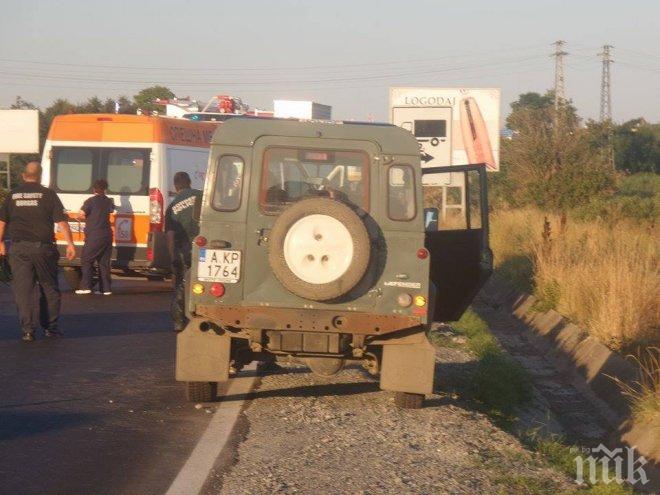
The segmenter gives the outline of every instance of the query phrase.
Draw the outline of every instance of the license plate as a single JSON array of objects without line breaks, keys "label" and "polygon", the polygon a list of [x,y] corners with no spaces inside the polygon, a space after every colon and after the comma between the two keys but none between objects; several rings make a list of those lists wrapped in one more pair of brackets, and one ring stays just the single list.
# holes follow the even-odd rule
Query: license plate
[{"label": "license plate", "polygon": [[240,278],[241,252],[233,250],[200,249],[197,273],[198,280],[202,281],[232,283],[237,283]]}]

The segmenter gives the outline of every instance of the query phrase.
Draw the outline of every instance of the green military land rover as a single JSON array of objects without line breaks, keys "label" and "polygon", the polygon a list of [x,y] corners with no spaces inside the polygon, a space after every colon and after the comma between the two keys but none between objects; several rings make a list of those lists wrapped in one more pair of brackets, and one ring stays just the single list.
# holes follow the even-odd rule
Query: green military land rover
[{"label": "green military land rover", "polygon": [[240,370],[247,363],[288,356],[309,366],[314,373],[329,376],[339,372],[348,361],[359,361],[369,372],[380,376],[380,388],[394,392],[397,405],[416,409],[433,390],[435,353],[425,333],[432,322],[458,320],[492,270],[492,256],[488,244],[488,224],[484,167],[480,165],[422,168],[418,143],[408,131],[391,125],[250,118],[234,118],[220,125],[213,138],[200,215],[200,235],[194,241],[191,272],[187,284],[187,312],[191,322],[177,337],[176,380],[187,382],[190,401],[212,401],[219,383],[229,380],[230,369]]}]

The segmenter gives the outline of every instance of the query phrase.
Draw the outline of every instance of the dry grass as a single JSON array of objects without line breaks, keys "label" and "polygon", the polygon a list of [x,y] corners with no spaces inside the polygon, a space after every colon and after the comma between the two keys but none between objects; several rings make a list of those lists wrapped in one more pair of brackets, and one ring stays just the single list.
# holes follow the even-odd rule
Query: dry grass
[{"label": "dry grass", "polygon": [[564,231],[560,233],[559,217],[549,215],[550,241],[543,240],[545,214],[533,208],[498,212],[492,216],[491,242],[495,255],[496,266],[500,272],[525,289],[533,290],[547,308],[552,307],[579,324],[612,348],[618,350],[637,344],[648,345],[657,342],[660,334],[660,268],[658,262],[658,237],[656,228],[621,221],[615,225],[597,222],[583,223],[569,220]]},{"label": "dry grass", "polygon": [[647,425],[653,434],[660,434],[660,349],[656,347],[650,347],[639,357],[631,357],[637,362],[640,372],[640,380],[631,385],[622,382],[617,378],[613,378],[621,388],[624,394],[630,398],[633,412],[637,420]]}]

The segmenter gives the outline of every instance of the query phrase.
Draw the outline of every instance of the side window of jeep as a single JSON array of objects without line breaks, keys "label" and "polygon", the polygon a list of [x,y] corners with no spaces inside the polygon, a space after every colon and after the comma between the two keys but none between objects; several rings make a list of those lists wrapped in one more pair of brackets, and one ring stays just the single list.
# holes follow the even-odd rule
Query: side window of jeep
[{"label": "side window of jeep", "polygon": [[215,185],[212,203],[213,208],[220,211],[236,211],[240,206],[243,177],[244,162],[240,157],[231,155],[224,155],[219,158],[217,162]]},{"label": "side window of jeep", "polygon": [[413,219],[416,215],[415,178],[413,169],[408,165],[392,165],[388,171],[388,214],[391,219],[397,221],[408,221]]}]

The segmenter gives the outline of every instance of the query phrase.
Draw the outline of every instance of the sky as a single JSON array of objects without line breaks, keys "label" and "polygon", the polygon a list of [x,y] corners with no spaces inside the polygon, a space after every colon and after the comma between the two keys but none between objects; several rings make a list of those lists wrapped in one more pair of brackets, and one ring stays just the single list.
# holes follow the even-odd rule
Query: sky
[{"label": "sky", "polygon": [[0,22],[0,108],[8,107],[18,95],[43,108],[59,97],[78,102],[95,95],[103,98],[131,95],[152,84],[166,84],[179,97],[188,96],[205,101],[215,94],[230,94],[257,108],[272,109],[272,99],[312,100],[333,106],[333,119],[388,120],[388,90],[389,86],[501,87],[503,116],[520,93],[531,91],[544,92],[554,84],[553,41],[566,40],[565,77],[566,92],[583,118],[599,118],[601,65],[598,54],[604,44],[613,45],[612,84],[612,116],[616,123],[641,116],[652,122],[660,122],[660,0],[584,0],[562,1],[536,0],[463,1],[427,0],[238,0],[103,0],[2,0]]}]

